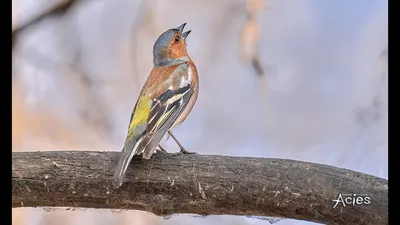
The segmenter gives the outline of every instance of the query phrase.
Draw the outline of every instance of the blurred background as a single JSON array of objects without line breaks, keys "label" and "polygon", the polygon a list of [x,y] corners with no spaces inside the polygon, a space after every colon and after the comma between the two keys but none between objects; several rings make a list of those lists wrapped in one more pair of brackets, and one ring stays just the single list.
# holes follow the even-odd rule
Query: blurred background
[{"label": "blurred background", "polygon": [[[189,53],[196,63],[200,77],[200,92],[198,101],[187,120],[175,130],[175,134],[188,150],[206,154],[286,158],[328,164],[374,175],[387,179],[388,173],[388,78],[387,63],[388,41],[388,1],[364,0],[304,0],[300,1],[280,0],[168,0],[52,0],[12,0],[13,47],[12,151],[49,150],[107,150],[120,151],[124,141],[131,112],[140,90],[152,67],[152,47],[158,36],[166,30],[187,22],[186,30],[193,30],[187,40]],[[113,213],[107,210],[79,210],[73,211],[21,208],[13,210],[13,224],[18,225],[95,225],[138,225],[265,224],[269,222],[245,217],[225,216],[213,216],[198,218],[188,215],[176,215],[167,220],[140,211]],[[282,225],[314,223],[283,219],[276,223]],[[170,138],[164,145],[171,152],[180,151]]]}]

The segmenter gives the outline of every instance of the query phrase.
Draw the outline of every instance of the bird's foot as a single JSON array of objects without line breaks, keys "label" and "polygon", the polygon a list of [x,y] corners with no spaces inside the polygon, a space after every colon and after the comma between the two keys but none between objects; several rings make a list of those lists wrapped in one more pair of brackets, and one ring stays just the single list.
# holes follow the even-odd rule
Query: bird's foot
[{"label": "bird's foot", "polygon": [[176,156],[186,154],[199,154],[196,152],[192,152],[185,150],[187,149],[181,148],[180,152],[175,153],[172,155]]},{"label": "bird's foot", "polygon": [[164,148],[160,145],[159,144],[157,149],[156,147],[156,152],[165,153],[166,153],[168,152],[164,149],[166,148]]}]

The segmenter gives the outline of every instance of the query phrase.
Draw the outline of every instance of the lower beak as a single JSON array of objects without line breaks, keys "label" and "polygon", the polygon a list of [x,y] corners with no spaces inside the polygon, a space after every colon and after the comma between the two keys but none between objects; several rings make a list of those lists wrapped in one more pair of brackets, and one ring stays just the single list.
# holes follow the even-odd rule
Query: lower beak
[{"label": "lower beak", "polygon": [[191,31],[191,30],[188,31],[182,34],[182,37],[185,41],[187,37],[190,33]]}]

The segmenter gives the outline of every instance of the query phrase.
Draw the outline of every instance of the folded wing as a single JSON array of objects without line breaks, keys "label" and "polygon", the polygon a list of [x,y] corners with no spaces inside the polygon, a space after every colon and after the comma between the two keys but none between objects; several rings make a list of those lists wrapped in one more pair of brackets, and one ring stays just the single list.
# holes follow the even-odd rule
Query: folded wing
[{"label": "folded wing", "polygon": [[148,123],[145,137],[141,144],[143,148],[143,158],[150,158],[155,148],[159,143],[167,131],[171,128],[173,124],[183,111],[186,107],[190,99],[193,94],[193,89],[188,83],[185,87],[179,88],[175,90],[168,90],[162,94],[154,101],[151,109]]}]

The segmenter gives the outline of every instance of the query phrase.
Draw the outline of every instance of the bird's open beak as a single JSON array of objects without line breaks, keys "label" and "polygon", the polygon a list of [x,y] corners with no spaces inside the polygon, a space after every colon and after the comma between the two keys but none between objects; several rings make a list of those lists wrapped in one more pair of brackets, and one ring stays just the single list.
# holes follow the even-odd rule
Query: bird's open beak
[{"label": "bird's open beak", "polygon": [[185,41],[187,37],[190,33],[191,31],[191,30],[187,31],[186,32],[182,34],[182,37]]},{"label": "bird's open beak", "polygon": [[187,31],[183,33],[184,27],[185,27],[187,23],[183,23],[183,24],[176,28],[177,29],[178,29],[181,34],[182,38],[186,40],[187,36],[190,34],[191,30]]}]

